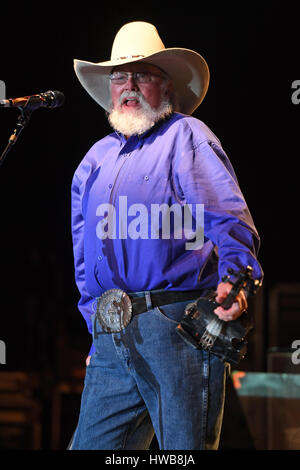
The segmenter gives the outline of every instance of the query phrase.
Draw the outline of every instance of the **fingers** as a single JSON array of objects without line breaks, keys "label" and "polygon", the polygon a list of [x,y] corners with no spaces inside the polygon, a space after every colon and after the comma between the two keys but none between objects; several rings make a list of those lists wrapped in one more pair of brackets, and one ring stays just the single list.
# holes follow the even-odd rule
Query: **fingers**
[{"label": "fingers", "polygon": [[216,299],[215,299],[217,303],[220,303],[224,301],[231,290],[233,285],[227,282],[227,283],[220,282],[217,288],[217,292]]},{"label": "fingers", "polygon": [[234,302],[231,308],[225,310],[224,308],[220,307],[219,307],[214,311],[217,316],[222,320],[228,322],[226,321],[231,321],[237,319],[241,314],[242,313],[238,302]]},{"label": "fingers", "polygon": [[[247,310],[248,305],[246,296],[243,289],[242,289],[237,296],[233,304],[229,309],[225,309],[220,306],[215,309],[215,313],[221,320],[226,321],[231,321],[236,319],[240,317],[245,310]],[[232,288],[232,285],[228,283],[220,283],[218,286],[216,299],[217,303],[221,303],[225,299]]]}]

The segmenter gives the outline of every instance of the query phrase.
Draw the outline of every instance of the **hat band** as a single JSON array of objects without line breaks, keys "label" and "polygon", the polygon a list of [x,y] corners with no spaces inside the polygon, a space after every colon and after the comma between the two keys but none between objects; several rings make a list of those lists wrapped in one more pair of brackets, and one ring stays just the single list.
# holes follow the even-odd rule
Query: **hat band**
[{"label": "hat band", "polygon": [[129,55],[127,56],[123,56],[116,59],[117,60],[122,60],[135,58],[142,57],[146,57],[143,55]]}]

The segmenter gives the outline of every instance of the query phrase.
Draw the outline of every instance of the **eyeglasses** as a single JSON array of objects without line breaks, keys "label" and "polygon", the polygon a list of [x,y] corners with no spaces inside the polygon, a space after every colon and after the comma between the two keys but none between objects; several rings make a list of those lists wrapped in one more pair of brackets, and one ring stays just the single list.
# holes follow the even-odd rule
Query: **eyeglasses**
[{"label": "eyeglasses", "polygon": [[128,72],[113,72],[109,77],[112,83],[119,85],[124,84],[128,81],[129,77],[132,77],[135,82],[140,84],[152,82],[154,77],[158,77],[164,79],[166,78],[161,75],[155,74],[151,72],[134,72],[132,73]]}]

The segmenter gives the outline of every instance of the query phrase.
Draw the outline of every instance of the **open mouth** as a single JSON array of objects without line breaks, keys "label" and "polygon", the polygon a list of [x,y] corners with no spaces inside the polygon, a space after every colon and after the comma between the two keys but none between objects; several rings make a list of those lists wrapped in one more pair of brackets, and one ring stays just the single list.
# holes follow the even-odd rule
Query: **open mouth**
[{"label": "open mouth", "polygon": [[139,105],[139,100],[135,97],[126,97],[122,102],[122,106],[129,107],[135,107]]}]

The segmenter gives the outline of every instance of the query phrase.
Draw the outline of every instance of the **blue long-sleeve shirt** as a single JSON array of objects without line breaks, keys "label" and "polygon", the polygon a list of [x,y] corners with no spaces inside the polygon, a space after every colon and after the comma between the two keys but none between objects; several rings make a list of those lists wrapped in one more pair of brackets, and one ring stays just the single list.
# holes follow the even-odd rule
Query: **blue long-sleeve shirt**
[{"label": "blue long-sleeve shirt", "polygon": [[[218,139],[206,125],[198,119],[175,112],[171,117],[140,136],[133,136],[126,140],[124,136],[115,132],[102,139],[92,146],[76,170],[72,184],[72,230],[76,283],[80,293],[78,308],[87,322],[88,330],[92,332],[91,317],[95,300],[107,289],[120,288],[127,292],[163,289],[170,290],[186,290],[215,288],[230,267],[236,270],[242,269],[249,265],[253,267],[253,277],[261,280],[263,275],[257,256],[259,238],[232,166]],[[162,212],[164,216],[158,215],[159,208],[176,208],[176,211]],[[185,211],[188,206],[194,218],[192,220]],[[195,243],[190,242],[193,234]]]}]

